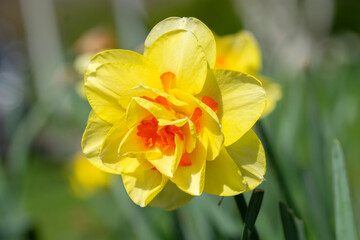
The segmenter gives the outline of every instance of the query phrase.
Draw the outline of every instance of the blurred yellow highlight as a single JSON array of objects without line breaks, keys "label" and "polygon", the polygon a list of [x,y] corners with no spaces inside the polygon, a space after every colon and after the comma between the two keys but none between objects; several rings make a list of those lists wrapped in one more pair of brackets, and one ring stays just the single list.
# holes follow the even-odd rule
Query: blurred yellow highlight
[{"label": "blurred yellow highlight", "polygon": [[73,158],[71,162],[71,176],[70,180],[72,189],[74,193],[77,197],[86,197],[90,196],[100,189],[108,188],[111,178],[110,174],[106,173],[107,172],[102,171],[90,163],[86,157],[83,153],[79,152]]}]

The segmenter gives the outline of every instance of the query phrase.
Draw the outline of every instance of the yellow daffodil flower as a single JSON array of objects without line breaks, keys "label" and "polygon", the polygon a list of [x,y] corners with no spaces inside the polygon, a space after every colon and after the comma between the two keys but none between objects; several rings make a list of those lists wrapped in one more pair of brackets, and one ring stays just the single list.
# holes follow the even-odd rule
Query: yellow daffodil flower
[{"label": "yellow daffodil flower", "polygon": [[274,110],[277,101],[282,97],[281,86],[269,78],[259,74],[262,65],[260,49],[256,40],[250,32],[246,31],[240,31],[238,33],[221,37],[216,37],[217,53],[216,63],[215,68],[225,69],[229,69],[246,73],[254,76],[261,81],[262,85],[266,92],[267,101],[266,102],[266,106],[262,118]]},{"label": "yellow daffodil flower", "polygon": [[200,196],[203,192],[223,196],[233,196],[253,189],[263,181],[265,172],[265,157],[263,148],[258,138],[251,128],[262,114],[265,106],[265,92],[260,82],[251,76],[235,71],[214,69],[216,58],[216,43],[212,32],[198,19],[173,17],[164,20],[156,25],[151,31],[145,41],[144,55],[125,50],[111,50],[100,52],[92,58],[85,74],[85,91],[92,109],[82,141],[83,151],[91,162],[104,171],[115,174],[121,174],[126,191],[134,202],[143,207],[148,205],[172,209],[185,205],[193,196]]},{"label": "yellow daffodil flower", "polygon": [[72,189],[76,195],[76,196],[80,197],[84,197],[89,196],[96,192],[98,189],[107,188],[111,179],[111,175],[101,170],[90,163],[84,154],[80,152],[75,155],[71,161],[71,176],[70,180]]}]

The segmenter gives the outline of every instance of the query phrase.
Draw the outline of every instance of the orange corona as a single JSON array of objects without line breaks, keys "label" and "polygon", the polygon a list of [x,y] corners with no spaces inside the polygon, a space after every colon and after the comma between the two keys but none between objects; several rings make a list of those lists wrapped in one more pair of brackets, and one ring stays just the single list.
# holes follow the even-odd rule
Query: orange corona
[{"label": "orange corona", "polygon": [[[157,147],[164,151],[174,151],[176,147],[175,140],[175,134],[184,142],[184,136],[183,132],[181,128],[174,125],[158,126],[158,120],[154,117],[143,119],[137,127],[137,135],[143,139],[145,144],[147,148],[152,148]],[[190,120],[194,123],[197,134],[200,132],[201,128],[200,120],[203,114],[203,112],[200,107],[196,107],[190,117]],[[175,78],[174,74],[170,72],[164,72],[160,77],[165,91],[168,93]],[[166,108],[167,110],[171,110],[168,100],[162,96],[158,96],[154,99],[146,96],[141,96],[143,99],[160,104]],[[212,109],[216,114],[218,111],[218,103],[213,99],[207,96],[205,96],[200,100]],[[179,165],[180,166],[188,166],[193,165],[186,151],[183,152]]]}]

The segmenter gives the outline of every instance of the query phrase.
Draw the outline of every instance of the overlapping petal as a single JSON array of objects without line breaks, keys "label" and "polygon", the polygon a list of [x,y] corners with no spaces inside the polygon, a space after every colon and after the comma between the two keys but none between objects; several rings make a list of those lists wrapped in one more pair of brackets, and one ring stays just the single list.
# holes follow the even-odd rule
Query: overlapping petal
[{"label": "overlapping petal", "polygon": [[125,91],[141,84],[151,87],[161,89],[162,87],[156,67],[150,65],[150,63],[141,65],[137,64],[121,63],[106,63],[97,67],[96,70],[89,74],[85,80],[85,91],[89,102],[93,109],[99,117],[112,124],[118,120],[119,116],[124,110],[118,102],[121,95]]},{"label": "overlapping petal", "polygon": [[[125,113],[111,128],[107,133],[105,138],[100,148],[99,160],[100,159],[106,166],[106,163],[111,163],[118,162],[120,157],[119,158],[118,149],[120,144],[124,137],[127,133]],[[120,174],[121,174],[122,170],[120,169],[116,169],[112,168]]]},{"label": "overlapping petal", "polygon": [[179,166],[174,176],[170,180],[177,185],[178,188],[187,193],[191,195],[199,195],[203,192],[205,176],[206,156],[206,149],[199,140],[196,144],[196,147],[192,153],[188,154],[189,158],[192,163],[190,166]]},{"label": "overlapping petal", "polygon": [[156,170],[152,169],[150,165],[145,164],[141,164],[131,173],[122,174],[122,177],[125,188],[132,201],[142,207],[146,206],[157,194],[161,191],[168,180],[166,177]]},{"label": "overlapping petal", "polygon": [[185,137],[186,141],[185,149],[187,153],[190,153],[195,149],[196,145],[196,137],[197,139],[196,129],[194,123],[189,119],[187,119],[188,123],[189,124],[185,124],[182,129]]},{"label": "overlapping petal", "polygon": [[196,37],[205,54],[207,60],[209,64],[210,68],[213,68],[215,63],[216,57],[216,51],[215,40],[213,35],[210,29],[203,23],[197,19],[192,17],[188,18],[171,17],[162,21],[153,27],[153,28],[150,32],[145,41],[145,45],[144,54],[146,54],[152,44],[160,37],[166,33],[176,30],[182,29],[188,31],[192,32]]},{"label": "overlapping petal", "polygon": [[218,70],[214,70],[214,75],[209,74],[206,85],[200,95],[201,96],[210,96],[219,103],[219,111],[218,113],[221,125],[221,129],[225,137],[224,145],[227,146],[233,143],[243,136],[255,123],[260,117],[264,110],[266,97],[260,82],[251,76],[239,72],[228,70],[216,69]]},{"label": "overlapping petal", "polygon": [[242,175],[241,171],[235,162],[230,156],[227,152],[223,147],[218,157],[213,161],[207,162],[206,167],[205,176],[205,186],[204,191],[211,194],[223,196],[231,196],[239,194],[248,190],[248,186]]},{"label": "overlapping petal", "polygon": [[161,192],[149,203],[149,206],[155,207],[159,207],[163,208],[167,210],[173,210],[175,209],[183,206],[190,201],[193,197],[193,196],[186,193],[180,190],[175,184],[170,181],[168,181]]},{"label": "overlapping petal", "polygon": [[192,32],[183,30],[174,30],[164,34],[155,41],[149,48],[145,55],[152,62],[158,67],[161,73],[170,72],[175,75],[175,80],[172,87],[181,89],[195,95],[200,92],[205,82],[207,71],[207,63],[204,52],[195,36]]},{"label": "overlapping petal", "polygon": [[108,123],[100,118],[92,111],[91,111],[89,115],[88,122],[87,126],[84,132],[82,139],[82,148],[83,152],[92,164],[102,170],[107,172],[116,174],[117,172],[103,164],[103,163],[99,157],[100,153],[100,149],[105,139],[108,132],[112,126]]},{"label": "overlapping petal", "polygon": [[132,51],[119,49],[114,49],[110,50],[106,50],[98,53],[92,57],[87,67],[84,76],[86,81],[87,76],[90,75],[95,72],[98,67],[107,63],[126,63],[131,64],[144,65],[148,64],[148,62],[144,56],[138,53]]},{"label": "overlapping petal", "polygon": [[264,179],[264,175],[266,171],[266,167],[265,154],[263,147],[259,139],[253,130],[249,130],[243,137],[231,145],[226,148],[231,158],[235,161],[239,168],[245,181],[249,187],[248,190],[249,191],[253,189],[259,185]]},{"label": "overlapping petal", "polygon": [[172,178],[174,175],[177,169],[184,150],[184,142],[177,136],[175,136],[175,141],[176,147],[174,151],[163,151],[163,153],[162,158],[154,159],[148,159],[151,164],[160,172],[166,176],[170,178]]}]

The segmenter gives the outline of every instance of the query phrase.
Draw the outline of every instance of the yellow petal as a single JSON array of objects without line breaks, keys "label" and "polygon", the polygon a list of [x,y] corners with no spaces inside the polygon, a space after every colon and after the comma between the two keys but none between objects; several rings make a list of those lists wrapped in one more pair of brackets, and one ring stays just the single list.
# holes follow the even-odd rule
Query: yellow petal
[{"label": "yellow petal", "polygon": [[264,90],[262,87],[260,82],[251,76],[234,71],[217,69],[218,70],[214,70],[214,75],[210,74],[208,76],[206,84],[200,96],[209,96],[219,103],[218,117],[219,116],[222,131],[225,137],[224,145],[228,146],[236,141],[251,128],[260,117],[264,109],[266,99]]},{"label": "yellow petal", "polygon": [[131,174],[133,173],[140,167],[148,169],[152,169],[153,165],[151,164],[145,159],[125,157],[122,157],[118,158],[118,161],[112,162],[106,162],[104,159],[104,165],[108,166],[109,168],[113,169],[118,172],[121,172],[121,174]]},{"label": "yellow petal", "polygon": [[139,167],[132,173],[122,174],[123,183],[128,194],[132,201],[142,207],[144,207],[162,190],[168,179],[159,172],[150,168],[145,168],[140,164]]},{"label": "yellow petal", "polygon": [[160,73],[171,72],[176,75],[175,76],[174,88],[179,88],[192,94],[196,94],[200,92],[204,84],[207,71],[207,62],[203,50],[199,44],[197,39],[193,33],[183,30],[176,30],[167,33],[158,38],[151,46],[146,53],[146,56],[159,68]]},{"label": "yellow petal", "polygon": [[92,110],[89,115],[88,123],[83,135],[82,140],[82,148],[83,152],[93,165],[104,171],[111,173],[117,173],[117,172],[103,164],[99,157],[100,153],[100,149],[106,136],[108,132],[112,126],[100,118]]},{"label": "yellow petal", "polygon": [[242,31],[235,34],[222,37],[217,37],[216,39],[217,53],[216,68],[229,69],[243,72],[249,74],[255,75],[261,68],[261,53],[257,42],[253,35],[249,32],[245,31]]},{"label": "yellow petal", "polygon": [[205,182],[204,191],[211,194],[222,196],[233,196],[247,191],[248,186],[243,178],[240,170],[234,160],[230,157],[225,148],[222,149],[219,155],[216,159],[212,161],[208,161],[206,165],[205,176]]},{"label": "yellow petal", "polygon": [[[162,152],[154,147],[150,149],[146,147],[145,143],[142,138],[137,135],[137,127],[133,127],[133,128],[129,130],[122,140],[118,149],[119,155],[122,157],[136,158],[143,159],[157,159],[162,158]],[[126,166],[123,166],[124,169],[126,169]]]},{"label": "yellow petal", "polygon": [[122,93],[140,84],[149,85],[147,86],[162,89],[161,81],[155,67],[152,67],[148,65],[141,65],[122,63],[105,63],[97,68],[95,71],[88,75],[85,81],[85,91],[90,104],[98,116],[110,123],[115,123],[119,118],[120,113],[124,110],[118,102]]},{"label": "yellow petal", "polygon": [[271,79],[267,77],[263,76],[257,76],[257,78],[261,81],[262,85],[265,90],[266,94],[266,104],[265,109],[261,117],[263,118],[273,111],[276,105],[276,102],[282,98],[282,91],[281,86]]},{"label": "yellow petal", "polygon": [[197,141],[196,147],[192,153],[188,154],[189,158],[193,164],[189,166],[178,166],[173,178],[170,180],[177,185],[178,188],[187,193],[193,195],[201,195],[204,187],[205,170],[206,160],[206,150],[204,146],[203,146],[201,142]]},{"label": "yellow petal", "polygon": [[168,32],[175,30],[181,29],[186,30],[191,32],[195,35],[204,51],[208,62],[210,67],[213,68],[215,61],[216,50],[214,37],[210,29],[203,23],[199,20],[191,17],[189,18],[170,17],[162,21],[153,27],[145,41],[145,46],[144,53],[146,53],[151,46],[159,37]]},{"label": "yellow petal", "polygon": [[266,171],[266,166],[265,155],[263,147],[259,139],[253,130],[249,130],[243,137],[236,142],[226,148],[229,154],[234,160],[238,166],[241,172],[244,179],[249,187],[248,191],[252,190],[260,184],[264,180],[264,176]]},{"label": "yellow petal", "polygon": [[87,76],[91,74],[96,71],[97,68],[102,65],[108,63],[121,63],[136,64],[141,65],[148,64],[148,62],[144,57],[144,56],[138,53],[132,51],[119,49],[113,49],[111,50],[106,50],[98,53],[92,57],[85,71],[85,81],[87,77]]},{"label": "yellow petal", "polygon": [[100,149],[100,158],[103,163],[108,167],[112,169],[117,173],[120,174],[128,168],[128,164],[134,160],[128,157],[121,157],[118,152],[119,146],[123,139],[126,135],[128,131],[126,124],[126,118],[124,114],[118,122],[114,124],[107,134]]},{"label": "yellow petal", "polygon": [[175,143],[176,145],[175,152],[171,152],[163,151],[162,154],[162,158],[154,159],[148,159],[149,162],[161,173],[170,178],[172,178],[178,166],[184,150],[184,143],[176,134],[175,136]]},{"label": "yellow petal", "polygon": [[187,153],[190,153],[195,149],[196,145],[196,139],[197,135],[195,126],[193,122],[189,119],[187,119],[188,123],[189,124],[185,124],[182,128],[182,132],[183,131],[186,144],[185,148]]},{"label": "yellow petal", "polygon": [[167,210],[173,210],[181,207],[188,203],[193,197],[193,196],[186,193],[180,190],[175,184],[170,181],[168,181],[161,192],[149,203],[149,206],[155,207],[159,207],[163,208]]}]

